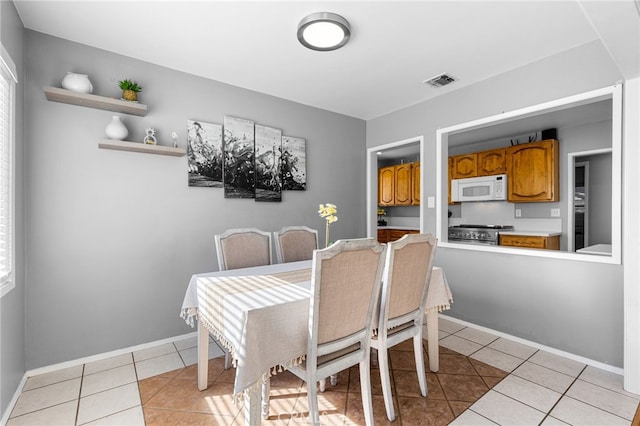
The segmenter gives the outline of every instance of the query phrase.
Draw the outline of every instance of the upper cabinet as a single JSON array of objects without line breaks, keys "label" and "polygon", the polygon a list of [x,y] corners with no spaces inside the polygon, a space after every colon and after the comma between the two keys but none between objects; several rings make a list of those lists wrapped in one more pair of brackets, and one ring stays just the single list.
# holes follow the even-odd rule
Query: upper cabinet
[{"label": "upper cabinet", "polygon": [[488,176],[502,174],[506,174],[506,149],[503,148],[479,152],[477,154],[477,162],[478,176]]},{"label": "upper cabinet", "polygon": [[557,140],[551,139],[506,148],[508,184],[508,201],[515,202],[554,202],[560,200],[559,191],[559,145]]},{"label": "upper cabinet", "polygon": [[395,201],[395,166],[390,166],[388,167],[380,168],[378,172],[378,205],[383,206],[390,206],[394,205]]},{"label": "upper cabinet", "polygon": [[[419,197],[420,186],[419,181],[419,162],[414,163],[408,163],[380,168],[378,172],[378,206],[402,206],[419,205],[420,200]],[[417,190],[417,198],[414,196]]]},{"label": "upper cabinet", "polygon": [[411,164],[408,163],[395,166],[395,206],[407,206],[412,204],[412,187],[411,180],[412,176],[411,169]]},{"label": "upper cabinet", "polygon": [[411,179],[412,189],[412,205],[420,205],[421,194],[420,193],[420,162],[412,163],[411,173],[412,173]]},{"label": "upper cabinet", "polygon": [[472,154],[467,154],[455,156],[452,157],[453,161],[453,169],[452,178],[457,179],[468,178],[477,176],[477,153],[470,153]]}]

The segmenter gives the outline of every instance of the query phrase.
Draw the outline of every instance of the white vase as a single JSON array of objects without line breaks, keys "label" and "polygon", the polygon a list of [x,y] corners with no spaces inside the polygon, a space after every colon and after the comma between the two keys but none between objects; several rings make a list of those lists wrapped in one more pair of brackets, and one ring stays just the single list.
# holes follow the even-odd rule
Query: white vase
[{"label": "white vase", "polygon": [[62,79],[62,87],[68,90],[81,93],[92,93],[93,87],[87,75],[68,72],[66,76]]},{"label": "white vase", "polygon": [[121,121],[119,116],[113,116],[112,119],[106,127],[105,132],[106,136],[110,139],[117,140],[124,140],[128,135],[128,130],[125,125]]}]

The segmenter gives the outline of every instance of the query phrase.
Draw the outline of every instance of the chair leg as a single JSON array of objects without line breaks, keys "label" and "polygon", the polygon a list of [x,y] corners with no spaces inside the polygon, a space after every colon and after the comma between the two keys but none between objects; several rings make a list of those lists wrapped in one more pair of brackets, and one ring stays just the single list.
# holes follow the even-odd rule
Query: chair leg
[{"label": "chair leg", "polygon": [[389,421],[394,421],[395,417],[391,387],[388,353],[387,348],[378,348],[378,363],[385,406],[386,411]]},{"label": "chair leg", "polygon": [[262,383],[262,390],[261,388],[262,394],[261,403],[262,405],[261,410],[262,418],[266,420],[269,416],[269,409],[270,383],[270,379],[268,379]]},{"label": "chair leg", "polygon": [[365,418],[365,422],[367,426],[371,426],[374,424],[373,417],[373,413],[371,389],[370,366],[370,358],[368,354],[359,364],[361,388],[363,410]]},{"label": "chair leg", "polygon": [[225,356],[224,365],[224,369],[226,370],[231,368],[232,364],[230,353],[226,349],[225,352]]},{"label": "chair leg", "polygon": [[319,383],[319,389],[321,393],[326,391],[326,378],[322,378],[324,379],[320,379],[318,383]]},{"label": "chair leg", "polygon": [[320,425],[319,412],[318,399],[316,383],[315,381],[307,381],[307,388],[309,411],[309,420],[311,424],[315,426]]},{"label": "chair leg", "polygon": [[427,387],[425,370],[423,353],[422,338],[421,333],[417,333],[413,338],[416,369],[421,392],[422,396],[427,396],[428,391]]}]

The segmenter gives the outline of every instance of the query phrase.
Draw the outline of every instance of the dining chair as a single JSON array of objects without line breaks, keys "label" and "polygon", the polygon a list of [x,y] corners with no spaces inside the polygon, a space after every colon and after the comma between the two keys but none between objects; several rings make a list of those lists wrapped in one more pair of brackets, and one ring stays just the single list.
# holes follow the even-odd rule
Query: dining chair
[{"label": "dining chair", "polygon": [[392,422],[395,417],[391,389],[388,354],[388,349],[406,340],[413,339],[415,361],[419,385],[422,396],[427,396],[427,387],[423,353],[423,326],[428,290],[436,248],[437,239],[432,234],[408,234],[398,240],[387,244],[387,246],[377,327],[377,332],[371,336],[371,348],[376,349],[387,417]]},{"label": "dining chair", "polygon": [[307,260],[311,260],[313,255],[313,251],[318,249],[318,231],[314,229],[304,226],[290,226],[281,228],[279,231],[274,232],[275,245],[276,249],[276,256],[278,263],[283,263]]},{"label": "dining chair", "polygon": [[366,424],[373,425],[370,371],[370,337],[372,330],[373,313],[379,299],[385,247],[373,239],[358,239],[354,240],[340,240],[327,248],[315,251],[313,255],[309,310],[309,328],[306,359],[301,365],[288,367],[290,371],[307,383],[307,393],[309,404],[309,415],[313,425],[319,425],[319,417],[317,384],[319,380],[355,365],[359,364],[362,400]]},{"label": "dining chair", "polygon": [[[236,229],[230,229],[220,234],[215,235],[215,243],[219,268],[220,271],[250,267],[268,265],[272,263],[271,239],[271,234],[256,228],[238,228]],[[231,357],[228,350],[224,349],[225,355],[224,369],[229,369],[231,366]]]},{"label": "dining chair", "polygon": [[221,234],[215,235],[215,242],[219,267],[220,271],[272,264],[271,233],[260,230],[256,228],[239,228],[237,229],[229,229]]}]

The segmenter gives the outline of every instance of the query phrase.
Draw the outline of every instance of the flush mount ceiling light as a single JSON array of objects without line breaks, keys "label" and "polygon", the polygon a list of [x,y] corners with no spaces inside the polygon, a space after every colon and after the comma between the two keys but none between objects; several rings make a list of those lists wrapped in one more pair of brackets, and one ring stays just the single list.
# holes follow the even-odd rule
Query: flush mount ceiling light
[{"label": "flush mount ceiling light", "polygon": [[330,12],[317,12],[309,15],[302,19],[298,25],[297,37],[301,44],[310,49],[318,51],[329,51],[337,49],[345,45],[350,40],[350,26],[347,20],[341,16]]}]

